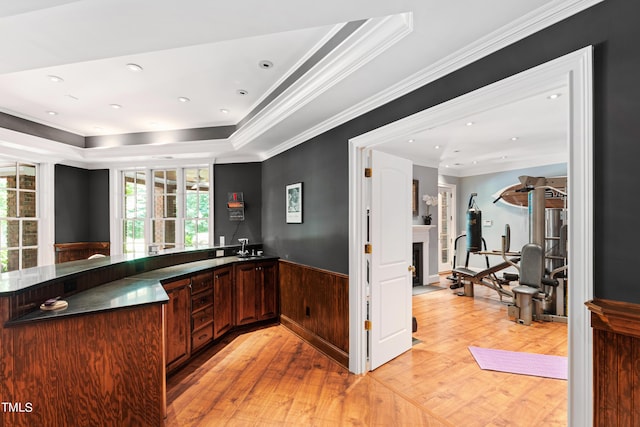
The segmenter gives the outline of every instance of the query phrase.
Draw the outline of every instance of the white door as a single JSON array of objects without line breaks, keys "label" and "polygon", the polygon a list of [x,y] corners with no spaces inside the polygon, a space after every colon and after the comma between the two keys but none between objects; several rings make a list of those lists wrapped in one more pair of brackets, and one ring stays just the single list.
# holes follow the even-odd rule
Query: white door
[{"label": "white door", "polygon": [[440,185],[438,191],[438,203],[439,210],[438,233],[438,261],[439,265],[438,270],[440,272],[450,271],[452,268],[452,264],[454,241],[456,237],[455,222],[455,185]]},{"label": "white door", "polygon": [[371,322],[369,350],[370,369],[372,370],[410,349],[412,345],[412,220],[412,203],[411,199],[412,185],[412,161],[375,151],[370,151],[370,161],[372,172],[370,198],[370,236],[371,252],[369,261],[371,265],[369,318]]}]

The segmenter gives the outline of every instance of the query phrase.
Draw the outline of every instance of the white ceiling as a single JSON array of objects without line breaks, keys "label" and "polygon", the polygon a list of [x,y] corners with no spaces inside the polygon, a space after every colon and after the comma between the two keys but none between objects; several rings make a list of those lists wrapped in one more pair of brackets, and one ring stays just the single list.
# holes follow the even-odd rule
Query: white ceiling
[{"label": "white ceiling", "polygon": [[543,91],[533,96],[484,111],[470,114],[460,114],[453,120],[428,128],[424,131],[399,136],[376,148],[380,150],[413,160],[415,164],[439,168],[442,174],[456,176],[470,176],[499,171],[568,162],[569,98],[568,89],[565,85]]},{"label": "white ceiling", "polygon": [[[0,156],[44,158],[96,167],[169,161],[200,162],[207,158],[217,162],[263,160],[388,101],[599,1],[562,0],[488,0],[484,1],[368,0],[305,2],[290,0],[228,2],[151,0],[22,0],[21,2],[0,1],[0,111],[86,137],[111,135],[95,141],[91,148],[80,148],[0,128]],[[553,103],[542,97],[478,115],[470,128],[454,122],[410,137],[416,141],[410,145],[403,140],[398,151],[424,165],[459,168],[473,163],[489,165],[495,145],[510,158],[532,156],[542,148],[555,151],[566,136],[562,98]],[[223,126],[238,126],[230,138],[164,140],[162,131]],[[345,23],[366,20],[346,38],[330,49],[322,47],[332,38],[343,35]],[[143,142],[125,142],[119,134],[158,132]],[[273,67],[265,70],[258,65],[261,60],[272,61]],[[125,65],[138,63],[144,71],[132,72]],[[50,81],[52,74],[65,80],[57,83]],[[188,97],[190,102],[179,102],[178,97]],[[517,135],[519,141],[507,141]],[[122,105],[116,110],[110,104]]]}]

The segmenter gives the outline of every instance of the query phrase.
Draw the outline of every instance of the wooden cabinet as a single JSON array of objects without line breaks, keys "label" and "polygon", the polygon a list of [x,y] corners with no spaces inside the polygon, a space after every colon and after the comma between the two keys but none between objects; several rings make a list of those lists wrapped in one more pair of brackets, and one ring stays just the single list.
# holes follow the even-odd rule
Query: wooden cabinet
[{"label": "wooden cabinet", "polygon": [[168,371],[173,369],[188,359],[191,353],[191,294],[189,286],[191,282],[189,278],[165,284],[164,288],[169,297],[169,301],[164,307],[165,352],[165,363]]},{"label": "wooden cabinet", "polygon": [[278,307],[278,282],[278,263],[274,261],[257,263],[257,272],[256,279],[259,292],[258,320],[263,320],[277,317],[279,312]]},{"label": "wooden cabinet", "polygon": [[249,262],[237,264],[235,268],[236,310],[236,325],[243,325],[258,321],[277,317],[278,313],[277,286],[277,274],[278,264],[274,261],[262,261],[258,262]]},{"label": "wooden cabinet", "polygon": [[213,338],[214,307],[213,286],[213,272],[205,272],[192,277],[191,298],[191,327],[192,351],[195,351],[210,342]]},{"label": "wooden cabinet", "polygon": [[213,276],[213,314],[214,318],[213,325],[213,338],[215,339],[221,336],[233,327],[233,301],[232,297],[233,285],[233,271],[231,267],[225,267],[214,270]]},{"label": "wooden cabinet", "polygon": [[236,264],[234,274],[235,278],[236,304],[235,311],[236,325],[243,325],[258,321],[258,315],[256,289],[256,263],[250,262]]},{"label": "wooden cabinet", "polygon": [[188,361],[192,354],[231,330],[237,325],[245,325],[259,321],[278,317],[279,312],[278,297],[278,263],[274,259],[269,261],[245,262],[220,267],[183,279],[164,284],[169,300],[164,309],[165,349],[165,357],[167,372],[171,371]]}]

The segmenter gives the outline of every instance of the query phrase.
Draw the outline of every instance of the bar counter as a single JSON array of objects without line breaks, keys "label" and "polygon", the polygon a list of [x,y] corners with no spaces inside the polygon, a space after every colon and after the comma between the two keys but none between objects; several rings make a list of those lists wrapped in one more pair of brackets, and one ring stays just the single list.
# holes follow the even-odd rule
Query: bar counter
[{"label": "bar counter", "polygon": [[[273,262],[276,257],[236,257],[234,248],[221,250],[216,248],[165,254],[134,259],[118,256],[76,261],[0,275],[0,395],[15,408],[28,408],[29,411],[1,412],[0,426],[116,426],[129,425],[162,426],[164,421],[166,406],[165,379],[165,331],[168,313],[164,310],[171,302],[162,283],[178,280],[186,281],[202,272],[248,263]],[[68,303],[67,308],[51,311],[40,310],[40,305],[48,299],[58,297]]]}]

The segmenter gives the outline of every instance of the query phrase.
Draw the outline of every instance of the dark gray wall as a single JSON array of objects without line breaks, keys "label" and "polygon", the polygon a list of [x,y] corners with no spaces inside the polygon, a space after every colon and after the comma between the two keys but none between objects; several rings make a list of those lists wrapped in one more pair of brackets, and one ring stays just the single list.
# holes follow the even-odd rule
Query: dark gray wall
[{"label": "dark gray wall", "polygon": [[[341,127],[268,160],[263,163],[263,213],[262,217],[264,246],[266,251],[296,262],[342,273],[348,273],[348,157],[347,146],[344,141],[347,136]],[[287,185],[302,182],[303,194],[303,222],[299,224],[287,224],[285,214],[285,189]]]},{"label": "dark gray wall", "polygon": [[109,186],[109,170],[104,169],[102,170],[90,170],[88,174],[89,187],[88,196],[88,201],[90,217],[89,226],[89,241],[102,242],[110,242],[110,209]]},{"label": "dark gray wall", "polygon": [[55,169],[55,243],[110,241],[109,226],[109,170],[88,170],[56,164]]},{"label": "dark gray wall", "polygon": [[[640,2],[621,0],[607,0],[558,24],[554,25],[375,110],[311,140],[303,145],[266,161],[263,170],[264,207],[263,226],[264,241],[282,256],[307,264],[346,273],[348,264],[348,187],[347,142],[349,138],[451,99],[589,45],[594,45],[594,106],[595,138],[594,161],[595,199],[595,295],[601,298],[640,303],[640,287],[628,277],[628,266],[635,262],[637,234],[634,230],[635,214],[640,209],[640,198],[634,197],[640,174],[637,163],[640,158],[640,121],[636,118],[640,110],[640,86],[637,82],[640,71],[640,52],[637,48],[640,32],[637,20],[640,15]],[[305,223],[301,225],[284,225],[284,184],[305,181]]]},{"label": "dark gray wall", "polygon": [[[214,164],[214,224],[215,238],[214,245],[218,246],[220,236],[225,236],[225,245],[238,245],[237,239],[243,237],[249,238],[250,243],[262,241],[262,226],[261,222],[262,206],[262,163],[244,163],[242,164]],[[227,196],[229,192],[243,192],[245,201],[245,221],[229,221],[227,206]]]}]

